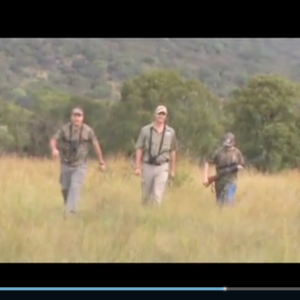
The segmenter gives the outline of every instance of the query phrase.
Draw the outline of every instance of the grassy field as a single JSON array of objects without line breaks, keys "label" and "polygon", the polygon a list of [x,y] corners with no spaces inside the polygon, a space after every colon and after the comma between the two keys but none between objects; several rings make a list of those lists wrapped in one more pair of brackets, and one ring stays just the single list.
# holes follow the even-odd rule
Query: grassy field
[{"label": "grassy field", "polygon": [[300,174],[294,172],[278,175],[267,176],[245,173],[241,175],[236,206],[221,210],[216,207],[213,193],[202,186],[202,178],[197,167],[184,162],[179,163],[177,177],[168,191],[162,208],[142,208],[140,202],[140,180],[133,175],[129,164],[121,160],[109,161],[107,173],[101,173],[95,164],[90,163],[88,177],[84,187],[79,215],[65,221],[62,217],[62,203],[58,181],[59,166],[57,162],[8,158],[2,158],[0,165],[1,208],[0,213],[1,234],[0,239],[0,262],[7,262],[299,262],[300,213],[299,201],[300,189]]}]

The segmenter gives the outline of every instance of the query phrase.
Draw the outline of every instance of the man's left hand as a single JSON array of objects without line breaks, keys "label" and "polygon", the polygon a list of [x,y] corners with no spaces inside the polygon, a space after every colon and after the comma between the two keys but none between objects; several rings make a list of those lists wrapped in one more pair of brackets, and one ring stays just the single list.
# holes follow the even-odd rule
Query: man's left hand
[{"label": "man's left hand", "polygon": [[100,169],[103,171],[107,170],[106,169],[106,166],[104,162],[100,162],[99,165],[100,165]]}]

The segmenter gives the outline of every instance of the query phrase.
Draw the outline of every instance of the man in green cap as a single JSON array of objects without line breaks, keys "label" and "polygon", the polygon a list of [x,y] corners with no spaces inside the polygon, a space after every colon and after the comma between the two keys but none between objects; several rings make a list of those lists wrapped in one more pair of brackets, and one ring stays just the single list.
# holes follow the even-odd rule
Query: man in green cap
[{"label": "man in green cap", "polygon": [[[101,170],[105,170],[105,164],[104,162],[101,148],[93,129],[84,123],[84,111],[80,108],[73,108],[71,116],[71,122],[63,126],[55,134],[50,141],[50,145],[52,153],[52,157],[55,159],[60,157],[61,163],[60,183],[62,188],[62,194],[64,199],[65,211],[64,209],[65,217],[67,213],[75,213],[76,211],[82,185],[86,175],[89,143],[92,143],[98,158]],[[58,146],[58,142],[61,146],[61,153],[59,153]]]},{"label": "man in green cap", "polygon": [[[204,166],[204,179],[203,184],[207,186],[208,184],[208,175],[209,165],[213,164],[216,168],[217,175],[221,173],[226,168],[231,170],[227,173],[220,175],[217,179],[215,183],[215,188],[217,200],[217,203],[222,206],[226,204],[232,205],[234,201],[234,197],[236,192],[237,187],[236,183],[238,170],[242,170],[244,167],[244,159],[242,154],[240,150],[235,147],[235,136],[231,133],[227,133],[224,137],[223,145],[218,149],[214,152],[211,158],[207,160]],[[232,165],[234,168],[232,169]]]}]

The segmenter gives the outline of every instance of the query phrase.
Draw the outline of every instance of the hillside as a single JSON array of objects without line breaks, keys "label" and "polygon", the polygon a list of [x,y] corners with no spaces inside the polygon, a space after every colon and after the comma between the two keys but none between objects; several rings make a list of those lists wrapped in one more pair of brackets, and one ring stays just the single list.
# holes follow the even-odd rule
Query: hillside
[{"label": "hillside", "polygon": [[120,83],[125,80],[143,71],[155,68],[167,68],[178,69],[186,76],[199,78],[221,96],[225,96],[234,88],[240,85],[250,76],[257,73],[275,72],[283,74],[295,79],[300,79],[300,39],[226,39],[222,38],[208,39],[119,39],[44,39],[0,39],[0,95],[21,96],[25,93],[24,89],[31,89],[47,85],[57,89],[79,94],[86,94],[96,99],[109,98],[118,98]]}]

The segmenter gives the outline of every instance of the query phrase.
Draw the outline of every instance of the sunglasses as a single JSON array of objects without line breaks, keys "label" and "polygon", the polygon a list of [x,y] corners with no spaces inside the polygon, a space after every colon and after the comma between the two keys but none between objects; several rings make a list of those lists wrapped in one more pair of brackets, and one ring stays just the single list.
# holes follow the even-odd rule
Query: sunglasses
[{"label": "sunglasses", "polygon": [[166,116],[166,113],[162,112],[158,113],[158,115]]},{"label": "sunglasses", "polygon": [[79,113],[74,113],[73,116],[80,117],[83,115]]}]

